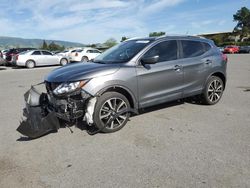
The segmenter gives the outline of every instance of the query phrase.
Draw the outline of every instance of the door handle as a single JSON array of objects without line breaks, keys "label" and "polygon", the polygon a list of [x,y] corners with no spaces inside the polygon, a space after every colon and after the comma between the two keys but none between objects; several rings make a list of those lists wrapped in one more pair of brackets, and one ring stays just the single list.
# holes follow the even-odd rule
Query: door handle
[{"label": "door handle", "polygon": [[175,65],[173,69],[178,72],[181,70],[181,66],[179,65]]},{"label": "door handle", "polygon": [[206,61],[205,59],[205,64],[210,65],[208,64],[212,64],[212,60],[208,59]]}]

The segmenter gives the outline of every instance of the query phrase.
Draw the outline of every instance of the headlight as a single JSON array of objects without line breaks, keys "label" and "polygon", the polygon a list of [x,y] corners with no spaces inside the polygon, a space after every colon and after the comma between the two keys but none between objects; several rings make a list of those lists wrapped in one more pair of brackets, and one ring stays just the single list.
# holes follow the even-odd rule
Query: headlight
[{"label": "headlight", "polygon": [[89,80],[83,80],[85,81],[80,81],[68,83],[63,83],[58,86],[58,87],[53,90],[53,92],[55,95],[59,95],[72,92],[83,87],[88,81]]}]

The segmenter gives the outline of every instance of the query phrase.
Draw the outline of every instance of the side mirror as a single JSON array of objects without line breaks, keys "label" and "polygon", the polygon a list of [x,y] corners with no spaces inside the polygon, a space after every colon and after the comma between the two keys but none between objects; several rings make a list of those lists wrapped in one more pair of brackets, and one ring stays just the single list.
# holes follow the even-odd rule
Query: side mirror
[{"label": "side mirror", "polygon": [[153,64],[157,63],[159,59],[159,55],[154,55],[156,56],[147,57],[143,57],[141,60],[142,63],[147,64]]}]

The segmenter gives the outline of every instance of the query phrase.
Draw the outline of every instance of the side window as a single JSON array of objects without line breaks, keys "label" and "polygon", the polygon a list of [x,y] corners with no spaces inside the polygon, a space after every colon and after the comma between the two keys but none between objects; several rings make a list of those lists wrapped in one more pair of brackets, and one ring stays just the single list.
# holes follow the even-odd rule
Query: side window
[{"label": "side window", "polygon": [[175,40],[171,40],[169,41],[165,41],[158,44],[153,47],[147,51],[144,55],[144,57],[151,57],[157,55],[159,55],[159,62],[161,62],[175,60],[177,59],[177,42]]},{"label": "side window", "polygon": [[34,55],[41,55],[41,52],[39,51],[35,51],[31,54]]},{"label": "side window", "polygon": [[93,50],[87,50],[87,53],[94,53]]},{"label": "side window", "polygon": [[203,54],[204,52],[204,48],[202,43],[198,41],[191,41],[187,40],[183,40],[181,41],[182,45],[183,53],[183,58],[187,58],[199,56]]},{"label": "side window", "polygon": [[211,48],[211,47],[208,43],[204,42],[203,41],[204,51],[205,52],[206,52],[210,50]]},{"label": "side window", "polygon": [[97,50],[93,50],[94,53],[101,53],[101,52]]},{"label": "side window", "polygon": [[42,51],[43,55],[52,55],[50,52],[46,51]]}]

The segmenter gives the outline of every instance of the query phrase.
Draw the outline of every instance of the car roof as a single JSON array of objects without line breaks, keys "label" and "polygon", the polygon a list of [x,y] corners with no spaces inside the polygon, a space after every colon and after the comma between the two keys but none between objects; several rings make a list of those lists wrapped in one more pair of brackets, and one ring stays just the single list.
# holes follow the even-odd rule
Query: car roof
[{"label": "car roof", "polygon": [[183,39],[188,40],[186,39],[197,40],[206,41],[212,43],[213,43],[213,41],[204,37],[199,36],[185,35],[162,35],[164,36],[154,37],[142,37],[144,38],[137,37],[126,40],[126,41],[135,40],[143,40],[156,41],[164,39]]}]

